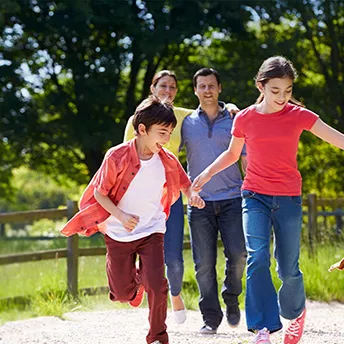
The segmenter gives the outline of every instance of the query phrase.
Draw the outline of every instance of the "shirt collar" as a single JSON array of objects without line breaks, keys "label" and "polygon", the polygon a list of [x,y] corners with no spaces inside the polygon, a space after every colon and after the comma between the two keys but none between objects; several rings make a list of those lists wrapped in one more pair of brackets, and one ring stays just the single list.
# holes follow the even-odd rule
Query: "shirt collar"
[{"label": "shirt collar", "polygon": [[[219,112],[217,117],[225,117],[223,116],[227,115],[228,111],[226,107],[224,102],[220,101],[219,100],[218,104],[220,108]],[[199,115],[206,115],[206,113],[201,107],[201,105],[199,105],[197,109],[198,116]]]},{"label": "shirt collar", "polygon": [[[136,147],[135,141],[136,143],[136,138],[133,139],[129,141],[130,150],[130,154],[132,162],[135,167],[140,166],[140,161]],[[164,148],[163,148],[161,149],[160,149],[159,153],[158,153],[161,159],[165,161],[170,159],[173,160],[167,154]]]},{"label": "shirt collar", "polygon": [[129,141],[130,151],[131,160],[132,160],[134,166],[140,166],[140,162],[137,151],[136,146],[136,138],[133,139]]}]

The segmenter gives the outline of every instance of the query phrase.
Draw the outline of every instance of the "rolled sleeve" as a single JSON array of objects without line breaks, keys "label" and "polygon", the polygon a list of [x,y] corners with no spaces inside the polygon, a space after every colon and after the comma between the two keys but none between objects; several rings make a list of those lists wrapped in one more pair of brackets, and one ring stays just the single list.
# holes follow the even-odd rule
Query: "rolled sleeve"
[{"label": "rolled sleeve", "polygon": [[117,179],[117,171],[116,164],[113,158],[112,158],[107,155],[106,155],[94,181],[94,187],[97,191],[103,195],[108,196],[112,188],[115,184]]}]

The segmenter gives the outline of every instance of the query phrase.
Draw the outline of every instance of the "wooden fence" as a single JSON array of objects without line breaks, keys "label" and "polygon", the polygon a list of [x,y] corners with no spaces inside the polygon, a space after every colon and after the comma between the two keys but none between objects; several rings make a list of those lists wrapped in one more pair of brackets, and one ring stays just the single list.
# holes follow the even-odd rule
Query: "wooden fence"
[{"label": "wooden fence", "polygon": [[[17,254],[4,255],[0,255],[0,265],[35,261],[51,259],[67,258],[67,290],[73,297],[77,297],[78,293],[78,258],[85,256],[93,256],[104,255],[106,251],[105,247],[83,248],[79,248],[78,242],[80,238],[76,235],[67,238],[67,249],[59,249]],[[303,205],[307,207],[307,212],[303,213],[308,217],[308,229],[309,251],[312,256],[314,253],[314,247],[317,237],[317,217],[321,216],[325,217],[332,216],[336,217],[337,232],[342,231],[343,223],[342,219],[344,213],[341,209],[344,205],[344,199],[318,199],[315,194],[310,194],[303,201]],[[54,219],[67,217],[69,220],[77,211],[77,203],[69,200],[65,209],[55,209],[28,211],[9,213],[0,213],[0,224],[32,221],[44,218]],[[87,288],[82,291],[87,294],[92,294],[100,289],[103,291],[104,287],[99,288]],[[318,211],[318,207],[331,207],[335,211]],[[184,246],[185,249],[190,248],[190,243],[185,241]]]}]

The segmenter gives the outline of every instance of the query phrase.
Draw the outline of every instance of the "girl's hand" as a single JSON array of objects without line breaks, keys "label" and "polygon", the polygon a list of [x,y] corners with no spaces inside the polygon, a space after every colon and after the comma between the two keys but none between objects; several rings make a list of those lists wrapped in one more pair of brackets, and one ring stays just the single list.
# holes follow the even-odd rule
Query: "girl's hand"
[{"label": "girl's hand", "polygon": [[205,203],[203,199],[198,195],[193,195],[193,196],[189,198],[188,203],[191,206],[198,207],[196,208],[201,209],[205,207]]},{"label": "girl's hand", "polygon": [[336,269],[340,270],[344,270],[344,258],[342,258],[341,261],[338,262],[332,265],[331,266],[328,270],[330,272]]},{"label": "girl's hand", "polygon": [[121,211],[121,213],[118,219],[122,224],[127,232],[132,232],[135,228],[139,221],[139,217],[135,215],[129,214],[123,211]]},{"label": "girl's hand", "polygon": [[206,170],[197,176],[193,182],[192,186],[192,190],[196,192],[200,192],[202,189],[203,185],[207,183],[211,178],[212,176]]}]

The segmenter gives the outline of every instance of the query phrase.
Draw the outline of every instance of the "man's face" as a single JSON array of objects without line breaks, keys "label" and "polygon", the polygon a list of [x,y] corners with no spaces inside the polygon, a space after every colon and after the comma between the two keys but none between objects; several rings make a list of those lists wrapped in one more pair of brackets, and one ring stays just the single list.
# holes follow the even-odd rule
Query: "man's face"
[{"label": "man's face", "polygon": [[217,81],[215,75],[211,74],[212,75],[204,76],[198,76],[197,79],[197,84],[195,88],[194,89],[195,95],[198,97],[201,107],[212,105],[217,105],[218,103],[219,94],[221,93],[221,86]]}]

